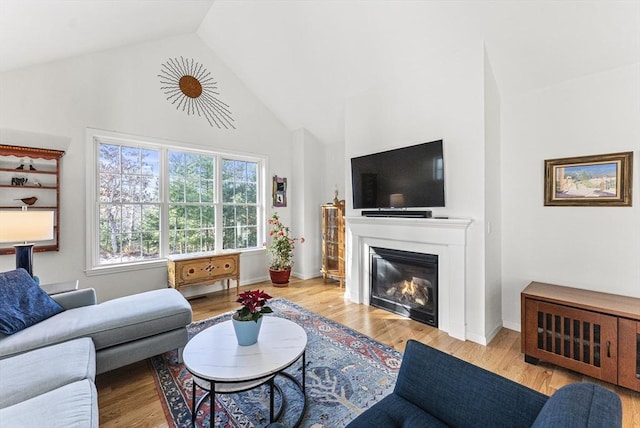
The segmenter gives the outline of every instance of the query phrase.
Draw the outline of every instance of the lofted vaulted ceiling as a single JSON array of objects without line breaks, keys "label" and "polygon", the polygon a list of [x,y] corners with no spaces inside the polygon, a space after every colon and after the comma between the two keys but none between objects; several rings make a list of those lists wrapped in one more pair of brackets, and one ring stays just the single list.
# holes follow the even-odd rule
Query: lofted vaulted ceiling
[{"label": "lofted vaulted ceiling", "polygon": [[502,99],[581,76],[640,61],[640,0],[544,1],[434,0],[430,1],[378,0],[359,1],[339,0],[215,0],[0,0],[0,72],[64,58],[185,33],[197,33],[262,101],[292,130],[304,127],[325,143],[337,143],[344,139],[344,101],[384,79],[391,71],[411,67],[416,56],[437,58],[475,43],[484,43]]}]

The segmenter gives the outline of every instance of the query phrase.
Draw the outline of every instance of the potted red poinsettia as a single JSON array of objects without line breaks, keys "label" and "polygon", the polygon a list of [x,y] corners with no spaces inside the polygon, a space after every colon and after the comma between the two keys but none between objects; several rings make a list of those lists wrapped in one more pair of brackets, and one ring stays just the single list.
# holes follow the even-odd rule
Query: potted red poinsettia
[{"label": "potted red poinsettia", "polygon": [[241,308],[236,311],[232,317],[232,321],[239,345],[244,346],[254,345],[257,341],[262,321],[263,314],[273,313],[272,309],[267,305],[267,301],[273,297],[261,290],[250,290],[239,294],[236,301],[242,305]]}]

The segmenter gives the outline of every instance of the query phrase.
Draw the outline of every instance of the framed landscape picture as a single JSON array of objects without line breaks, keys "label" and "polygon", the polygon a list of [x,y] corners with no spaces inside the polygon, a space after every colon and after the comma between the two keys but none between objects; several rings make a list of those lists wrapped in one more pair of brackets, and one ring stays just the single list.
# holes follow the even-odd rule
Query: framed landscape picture
[{"label": "framed landscape picture", "polygon": [[545,206],[632,206],[632,172],[633,152],[545,160]]}]

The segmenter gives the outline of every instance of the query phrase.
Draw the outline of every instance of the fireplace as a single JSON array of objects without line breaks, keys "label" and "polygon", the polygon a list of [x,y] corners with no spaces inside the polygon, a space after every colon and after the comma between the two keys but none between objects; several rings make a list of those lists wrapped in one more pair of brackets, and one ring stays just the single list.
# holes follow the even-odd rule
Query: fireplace
[{"label": "fireplace", "polygon": [[438,255],[375,247],[369,247],[370,253],[370,305],[385,309],[435,327],[438,326]]},{"label": "fireplace", "polygon": [[466,274],[467,230],[472,223],[471,219],[405,218],[384,218],[357,216],[346,216],[346,243],[345,255],[346,271],[346,296],[350,301],[361,304],[370,305],[370,248],[374,247],[434,255],[438,256],[437,324],[439,329],[445,331],[452,337],[463,341],[469,339],[485,345],[484,338],[478,338],[467,336]]}]

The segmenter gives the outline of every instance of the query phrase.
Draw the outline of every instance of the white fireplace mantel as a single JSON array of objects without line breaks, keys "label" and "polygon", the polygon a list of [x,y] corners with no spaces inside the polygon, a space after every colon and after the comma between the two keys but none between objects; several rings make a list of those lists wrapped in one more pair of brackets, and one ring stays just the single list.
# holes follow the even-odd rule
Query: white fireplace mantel
[{"label": "white fireplace mantel", "polygon": [[466,250],[467,242],[466,231],[472,221],[471,219],[427,219],[384,217],[346,217],[346,297],[356,303],[368,305],[370,298],[369,277],[369,247],[377,247],[438,255],[438,328],[446,332],[452,337],[466,341]]}]

